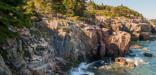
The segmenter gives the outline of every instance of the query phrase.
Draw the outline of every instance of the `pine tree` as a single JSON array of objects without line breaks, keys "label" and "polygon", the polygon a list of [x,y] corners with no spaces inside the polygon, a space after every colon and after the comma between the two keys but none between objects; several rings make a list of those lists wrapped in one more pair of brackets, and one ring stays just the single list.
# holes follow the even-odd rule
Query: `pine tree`
[{"label": "pine tree", "polygon": [[26,14],[24,14],[22,9],[21,6],[23,4],[23,0],[1,0],[0,3],[0,44],[5,43],[8,38],[10,38],[17,37],[18,35],[17,30],[16,32],[16,28],[27,27],[29,27],[31,25],[31,21],[29,16]]},{"label": "pine tree", "polygon": [[85,0],[64,0],[64,5],[66,9],[66,14],[70,16],[82,16],[84,14],[85,6]]},{"label": "pine tree", "polygon": [[64,2],[63,3],[66,9],[66,14],[70,16],[74,16],[75,15],[74,10],[75,9],[74,2],[73,0],[64,0]]},{"label": "pine tree", "polygon": [[86,10],[85,4],[85,0],[75,0],[75,6],[74,4],[75,8],[75,11],[74,9],[75,15],[79,16],[83,16],[84,12],[85,8]]},{"label": "pine tree", "polygon": [[63,4],[63,0],[28,0],[25,6],[24,7],[27,11],[29,13],[33,13],[34,11],[38,13],[40,13],[40,14],[45,16],[50,14],[55,15],[58,13],[62,13],[61,14],[65,13],[65,8]]}]

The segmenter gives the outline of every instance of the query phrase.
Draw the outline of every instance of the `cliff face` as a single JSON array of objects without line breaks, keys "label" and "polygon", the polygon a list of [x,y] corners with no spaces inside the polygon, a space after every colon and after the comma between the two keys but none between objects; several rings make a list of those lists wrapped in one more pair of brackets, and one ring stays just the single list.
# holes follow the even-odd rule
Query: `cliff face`
[{"label": "cliff face", "polygon": [[152,34],[155,30],[155,28],[152,23],[151,23],[145,19],[137,18],[132,18],[132,19],[121,17],[110,18],[106,18],[102,16],[97,16],[97,18],[101,23],[102,21],[102,24],[106,25],[111,27],[113,32],[122,31],[124,31],[130,33],[132,37],[131,39],[134,40],[147,40],[151,39],[152,35],[151,37]]},{"label": "cliff face", "polygon": [[[135,37],[139,38],[141,34],[139,33],[144,32],[149,32],[150,34],[151,30],[150,29],[144,30],[143,25],[133,24],[134,23],[127,24],[126,25],[127,21],[123,22],[126,24],[118,23],[120,22],[111,23],[115,21],[110,20],[108,21],[104,20],[100,22],[95,25],[91,25],[83,22],[76,22],[64,20],[60,21],[56,20],[50,21],[44,20],[39,22],[35,22],[33,27],[30,29],[25,28],[21,29],[17,29],[18,32],[20,32],[20,38],[16,39],[11,39],[5,44],[1,46],[1,54],[2,58],[0,58],[1,59],[4,59],[4,61],[2,60],[2,66],[0,70],[0,74],[7,75],[17,74],[18,75],[53,75],[58,73],[59,74],[64,74],[64,71],[72,65],[79,62],[79,61],[99,59],[105,57],[113,57],[124,56],[124,55],[128,50],[131,37],[136,36]],[[110,23],[111,27],[106,29],[104,25],[108,25],[108,23]],[[3,73],[5,69],[6,73]],[[121,20],[116,20],[119,21],[123,21]]]}]

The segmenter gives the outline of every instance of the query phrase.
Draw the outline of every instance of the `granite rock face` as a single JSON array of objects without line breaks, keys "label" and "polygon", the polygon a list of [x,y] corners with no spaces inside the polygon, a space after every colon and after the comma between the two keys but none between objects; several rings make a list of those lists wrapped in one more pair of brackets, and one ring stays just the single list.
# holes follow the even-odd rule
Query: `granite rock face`
[{"label": "granite rock face", "polygon": [[[152,36],[151,36],[155,30],[155,28],[153,24],[144,19],[138,18],[130,19],[121,17],[111,18],[107,18],[99,16],[97,16],[97,19],[101,22],[103,22],[101,23],[108,26],[106,27],[111,27],[112,31],[115,32],[120,31],[124,31],[130,33],[132,37],[130,38],[133,40],[150,40]],[[147,32],[150,37],[145,36],[147,35]]]},{"label": "granite rock face", "polygon": [[124,56],[126,52],[127,52],[129,48],[129,44],[131,39],[131,35],[130,34],[126,32],[119,31],[114,34],[110,36],[109,37],[107,40],[106,45],[107,51],[107,55],[111,55],[116,57],[119,56]]},{"label": "granite rock face", "polygon": [[[105,57],[113,57],[124,56],[124,55],[128,50],[131,37],[130,33],[124,31],[119,28],[118,30],[112,30],[112,28],[106,28],[104,23],[100,23],[95,25],[88,24],[83,22],[75,22],[67,20],[63,21],[54,20],[52,21],[42,20],[44,21],[35,22],[33,27],[29,29],[25,28],[16,30],[20,33],[20,38],[16,39],[12,39],[8,40],[9,41],[0,48],[3,50],[2,55],[3,58],[5,63],[9,68],[11,70],[15,72],[12,72],[18,75],[51,75],[58,74],[63,75],[68,68],[72,65],[77,63],[81,61],[86,61],[98,59]],[[110,22],[111,25],[111,19],[109,22]]]}]

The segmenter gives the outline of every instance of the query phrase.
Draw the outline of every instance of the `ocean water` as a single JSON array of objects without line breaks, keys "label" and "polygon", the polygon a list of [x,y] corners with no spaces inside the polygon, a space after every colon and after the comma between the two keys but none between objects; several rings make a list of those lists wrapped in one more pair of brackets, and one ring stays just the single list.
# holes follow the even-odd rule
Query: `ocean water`
[{"label": "ocean water", "polygon": [[[151,51],[148,52],[151,52],[153,55],[153,57],[145,57],[143,54],[145,51],[141,49],[131,49],[132,51],[135,56],[131,57],[130,56],[126,56],[125,59],[129,61],[134,61],[137,66],[133,69],[123,69],[117,68],[114,70],[100,70],[99,72],[98,67],[99,67],[105,64],[102,63],[105,63],[106,65],[105,61],[103,60],[96,61],[91,63],[87,63],[83,62],[81,64],[80,63],[78,67],[74,67],[70,70],[69,75],[156,75],[156,41],[139,41],[138,43],[144,48],[146,48]],[[107,63],[107,64],[111,64],[111,62]],[[106,67],[109,68],[109,67],[110,66]]]}]

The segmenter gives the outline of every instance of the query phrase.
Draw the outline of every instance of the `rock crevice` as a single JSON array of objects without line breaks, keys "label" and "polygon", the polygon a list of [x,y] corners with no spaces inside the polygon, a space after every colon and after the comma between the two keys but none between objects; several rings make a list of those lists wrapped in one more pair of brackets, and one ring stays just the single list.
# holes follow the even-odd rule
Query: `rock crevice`
[{"label": "rock crevice", "polygon": [[[8,69],[4,72],[8,72],[2,75],[11,75],[11,73],[9,69],[13,71],[13,73],[17,74],[18,75],[49,75],[60,74],[64,74],[64,71],[72,65],[79,63],[81,61],[100,59],[106,57],[115,57],[124,56],[127,51],[128,51],[131,38],[137,37],[138,38],[142,35],[141,32],[149,32],[150,34],[151,29],[146,29],[145,31],[143,27],[140,28],[140,26],[148,26],[146,25],[139,25],[135,24],[131,25],[133,23],[127,24],[122,24],[125,22],[119,22],[111,20],[107,21],[101,20],[104,22],[101,22],[95,25],[91,25],[86,23],[81,22],[63,21],[59,21],[55,20],[51,21],[43,20],[44,21],[36,22],[35,21],[34,26],[30,29],[25,28],[21,29],[17,29],[18,32],[20,32],[20,38],[18,39],[10,39],[7,43],[0,47],[3,51],[1,54],[2,58],[6,58],[4,60],[5,63],[2,64],[4,67],[0,67],[0,74],[4,73],[3,69]],[[111,24],[110,28],[106,28],[107,24]],[[5,67],[7,65],[9,68]],[[111,23],[116,22],[113,24]],[[123,20],[118,20],[121,21]]]}]

